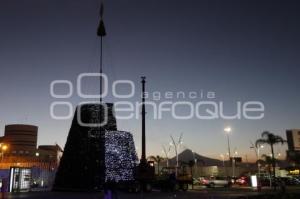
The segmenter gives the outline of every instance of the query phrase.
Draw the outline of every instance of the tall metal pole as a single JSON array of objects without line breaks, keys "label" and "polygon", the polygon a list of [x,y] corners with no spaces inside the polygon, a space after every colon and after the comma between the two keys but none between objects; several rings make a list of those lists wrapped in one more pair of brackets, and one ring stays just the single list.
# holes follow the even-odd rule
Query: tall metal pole
[{"label": "tall metal pole", "polygon": [[167,151],[165,146],[162,146],[164,154],[165,154],[166,159],[167,163],[167,167],[169,167],[169,158],[170,146],[168,149],[168,151]]},{"label": "tall metal pole", "polygon": [[[106,36],[106,32],[103,20],[103,11],[104,13],[103,3],[101,3],[100,12],[100,22],[98,27],[97,34],[100,38],[100,75],[102,75],[103,70],[103,37]],[[103,85],[102,80],[102,76],[100,78],[100,105],[102,102],[102,89]]]},{"label": "tall metal pole", "polygon": [[264,148],[263,147],[263,145],[259,145],[257,146],[253,144],[255,143],[249,142],[251,143],[251,147],[250,148],[255,150],[255,154],[257,159],[256,163],[257,161],[258,176],[257,175],[258,184],[259,188],[261,186],[260,182],[261,172],[260,168],[261,164],[260,166],[260,160],[259,162],[260,158],[260,149]]},{"label": "tall metal pole", "polygon": [[[103,3],[101,3],[100,10],[100,20],[99,25],[97,30],[97,34],[100,38],[100,95],[99,114],[99,124],[103,123],[102,122],[101,118],[102,116],[101,110],[102,98],[102,94],[103,80],[102,76],[103,70],[103,37],[106,36],[106,32],[103,20],[103,16],[104,10]],[[94,176],[94,180],[97,185],[96,186],[98,185],[98,178],[99,180],[103,181],[102,180],[106,181],[103,179],[99,179],[101,177],[99,176]],[[103,134],[103,130],[102,126],[99,126],[99,130],[100,136],[101,138],[103,135],[103,139],[105,139]],[[103,170],[103,168],[101,169],[100,168],[99,162],[96,160],[96,170],[100,170]],[[105,149],[102,149],[101,155],[105,156]],[[104,172],[105,170],[105,164],[106,163],[102,162],[103,167],[104,167]],[[104,175],[105,177],[105,172],[104,173],[103,177]],[[90,171],[89,174],[90,175],[91,175]],[[104,146],[104,143],[103,144]]]},{"label": "tall metal pole", "polygon": [[[102,51],[103,45],[103,38],[101,35],[100,40],[100,47],[101,45],[100,52],[100,75],[102,75],[103,71],[103,49]],[[100,105],[102,102],[102,89],[103,83],[102,76],[100,76]]]},{"label": "tall metal pole", "polygon": [[146,129],[145,124],[145,113],[146,115],[145,106],[145,89],[146,77],[144,76],[141,77],[142,89],[142,148],[141,163],[145,163],[147,162],[146,157],[146,140],[145,127]]},{"label": "tall metal pole", "polygon": [[231,159],[231,153],[230,146],[229,133],[225,134],[227,135],[227,140],[228,148],[229,162]]},{"label": "tall metal pole", "polygon": [[220,155],[220,156],[222,159],[223,163],[223,167],[225,167],[225,158],[223,154]]},{"label": "tall metal pole", "polygon": [[175,173],[177,177],[178,171],[179,160],[178,157],[177,144],[176,144],[174,139],[172,135],[170,136],[173,143],[176,157],[176,166]]},{"label": "tall metal pole", "polygon": [[234,160],[231,156],[230,142],[229,138],[229,134],[231,131],[231,127],[227,127],[223,130],[226,132],[227,139],[228,151],[229,165],[231,162],[232,168],[232,175],[234,175],[234,167],[233,163],[234,165]]},{"label": "tall metal pole", "polygon": [[178,154],[179,156],[178,151],[179,147],[182,142],[183,133],[182,135],[182,132],[179,138],[178,143],[176,143],[172,135],[170,135],[172,142],[173,143],[176,156],[176,177],[178,173],[179,162],[179,158]]},{"label": "tall metal pole", "polygon": [[257,149],[257,163],[258,171],[258,175],[259,177],[257,178],[260,178],[260,172],[261,174],[260,169],[260,164],[259,160],[260,152],[260,145]]},{"label": "tall metal pole", "polygon": [[172,135],[170,136],[172,141],[172,142],[174,146],[174,149],[176,157],[176,169],[179,165],[178,152],[177,150],[178,150],[177,146],[178,148],[177,144],[178,145],[175,141]]},{"label": "tall metal pole", "polygon": [[237,152],[234,148],[234,154],[232,160],[232,176],[235,177],[235,171],[236,167],[235,169],[236,162],[236,158]]}]

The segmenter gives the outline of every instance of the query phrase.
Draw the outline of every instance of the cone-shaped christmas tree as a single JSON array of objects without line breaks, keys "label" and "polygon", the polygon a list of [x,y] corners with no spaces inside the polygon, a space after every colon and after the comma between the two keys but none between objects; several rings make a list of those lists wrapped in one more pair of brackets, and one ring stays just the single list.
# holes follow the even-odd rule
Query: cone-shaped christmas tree
[{"label": "cone-shaped christmas tree", "polygon": [[106,164],[105,181],[108,182],[126,182],[134,180],[134,172],[138,162],[137,154],[136,154],[134,142],[132,134],[128,132],[122,131],[110,131],[105,134],[105,166]]},{"label": "cone-shaped christmas tree", "polygon": [[[122,182],[135,180],[133,172],[135,168],[137,160],[133,138],[129,132],[117,131],[116,119],[113,113],[113,104],[110,103],[102,104],[102,97],[100,97],[100,104],[87,104],[77,107],[72,123],[64,150],[63,156],[58,169],[53,187],[54,190],[72,190],[76,191],[95,190],[101,189],[106,181]],[[97,34],[100,38],[101,53],[100,54],[100,74],[102,74],[102,40],[106,33],[103,20],[103,4],[101,4],[100,13],[100,21]],[[102,95],[102,76],[100,79],[100,92]]]},{"label": "cone-shaped christmas tree", "polygon": [[[101,189],[105,180],[105,132],[110,131],[116,131],[117,129],[116,120],[113,113],[113,104],[107,104],[103,107],[98,104],[88,104],[77,107],[69,133],[62,158],[57,172],[55,182],[53,188],[55,190],[90,190]],[[102,123],[107,119],[107,124],[101,127],[93,127],[93,125]],[[107,111],[103,111],[106,106]],[[102,112],[101,116],[98,115]],[[80,122],[84,124],[83,126]]]}]

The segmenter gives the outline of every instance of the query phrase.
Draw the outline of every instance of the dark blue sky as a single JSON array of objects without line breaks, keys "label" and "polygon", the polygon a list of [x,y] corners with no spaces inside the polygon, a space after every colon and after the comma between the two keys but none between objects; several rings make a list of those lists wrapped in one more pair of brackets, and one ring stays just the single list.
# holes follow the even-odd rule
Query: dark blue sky
[{"label": "dark blue sky", "polygon": [[[233,128],[231,138],[232,148],[237,148],[241,155],[252,157],[255,153],[249,150],[249,141],[257,139],[263,130],[268,130],[285,137],[285,129],[300,128],[300,103],[299,83],[300,65],[299,54],[300,50],[299,1],[235,0],[188,0],[184,1],[166,0],[110,0],[105,2],[105,22],[108,35],[104,41],[104,70],[109,76],[110,80],[128,79],[134,81],[140,90],[139,77],[146,74],[148,80],[147,87],[148,91],[215,91],[217,101],[224,101],[228,114],[235,111],[234,105],[238,100],[245,101],[258,100],[263,102],[266,110],[264,119],[258,121],[240,120],[218,120],[206,121],[195,119],[184,121],[177,121],[167,116],[161,121],[148,119],[147,128],[149,153],[161,153],[161,144],[168,144],[170,133],[177,137],[183,131],[185,146],[189,147],[201,154],[218,157],[220,153],[226,153],[226,142],[223,130],[224,126],[229,125]],[[48,106],[55,100],[50,96],[49,89],[51,81],[58,79],[67,79],[75,84],[77,75],[83,72],[97,72],[99,67],[99,38],[95,35],[99,17],[99,0],[0,0],[0,117],[0,125],[2,133],[6,123],[31,123],[39,126],[39,144],[48,144],[58,142],[61,146],[65,143],[71,120],[59,121],[51,119]],[[134,134],[138,147],[140,143],[140,120],[119,121],[119,129],[128,130]],[[88,82],[87,90],[92,92],[98,89],[98,82]],[[82,100],[75,93],[70,100],[74,106]],[[111,96],[104,101],[116,101]],[[284,153],[284,148],[277,148],[278,152]],[[139,100],[137,94],[132,100]]]}]

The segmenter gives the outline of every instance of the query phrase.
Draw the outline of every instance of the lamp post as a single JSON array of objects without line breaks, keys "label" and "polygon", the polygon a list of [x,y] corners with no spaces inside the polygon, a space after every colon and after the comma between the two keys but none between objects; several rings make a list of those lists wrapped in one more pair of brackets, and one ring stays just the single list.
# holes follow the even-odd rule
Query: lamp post
[{"label": "lamp post", "polygon": [[[260,149],[263,149],[265,147],[263,145],[259,145],[257,148],[257,160],[261,159],[259,158],[260,156]],[[259,177],[260,179],[261,171],[260,166],[261,166],[260,162],[258,162],[258,171]]]},{"label": "lamp post", "polygon": [[236,158],[238,154],[239,153],[235,150],[232,160],[232,169],[233,177],[235,177],[235,170]]},{"label": "lamp post", "polygon": [[195,151],[192,150],[193,157],[195,166],[195,174],[197,177],[198,173],[198,166],[197,165],[198,161],[196,157],[195,156]]},{"label": "lamp post", "polygon": [[169,167],[169,155],[171,148],[171,146],[169,146],[168,151],[165,146],[162,146],[164,155],[165,155],[167,163],[167,167]]},{"label": "lamp post", "polygon": [[38,169],[40,169],[40,159],[39,158],[40,154],[41,153],[37,152],[35,153],[35,157],[37,164]]},{"label": "lamp post", "polygon": [[[224,131],[227,137],[228,152],[229,160],[229,164],[231,162],[232,164],[233,167],[233,160],[231,161],[231,156],[230,143],[229,134],[230,134],[232,130],[231,127],[227,126],[229,127],[224,128]],[[233,170],[234,172],[234,169]]]},{"label": "lamp post", "polygon": [[225,158],[224,154],[220,154],[221,159],[222,157],[223,167],[225,167]]},{"label": "lamp post", "polygon": [[1,162],[3,162],[4,154],[7,149],[8,149],[8,145],[0,143],[2,144],[0,144],[1,150]]},{"label": "lamp post", "polygon": [[281,157],[281,153],[279,153],[281,152],[277,153],[277,158],[279,159]]},{"label": "lamp post", "polygon": [[170,146],[173,146],[174,148],[175,153],[176,157],[176,177],[177,175],[177,170],[179,166],[178,151],[179,147],[182,143],[182,135],[184,134],[181,134],[179,138],[177,143],[176,144],[175,140],[172,135],[170,137],[172,141],[170,142]]},{"label": "lamp post", "polygon": [[261,174],[260,169],[260,165],[259,161],[260,157],[260,150],[264,148],[264,145],[260,145],[256,146],[252,143],[252,146],[250,148],[255,150],[255,152],[257,160],[258,175],[260,178],[260,172]]},{"label": "lamp post", "polygon": [[[260,178],[261,176],[261,171],[260,167],[261,165],[259,161],[260,159],[260,150],[264,148],[264,145],[260,145],[260,144],[256,146],[256,145],[253,144],[255,143],[250,143],[253,145],[250,148],[255,150],[255,154],[257,159],[257,163],[258,175],[257,179],[258,183],[258,190],[262,189],[261,188]],[[271,186],[271,183],[270,184]]]}]

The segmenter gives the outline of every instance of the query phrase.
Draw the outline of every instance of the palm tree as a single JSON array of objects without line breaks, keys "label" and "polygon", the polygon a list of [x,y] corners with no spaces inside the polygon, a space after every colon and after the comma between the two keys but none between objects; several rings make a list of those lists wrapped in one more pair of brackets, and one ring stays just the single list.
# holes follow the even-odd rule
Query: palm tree
[{"label": "palm tree", "polygon": [[160,171],[159,173],[160,169],[159,171],[160,167],[160,164],[163,160],[163,158],[158,155],[156,156],[152,156],[148,157],[148,159],[154,161],[156,164],[157,162],[157,172],[159,176]]},{"label": "palm tree", "polygon": [[274,135],[274,134],[267,131],[264,131],[261,135],[262,138],[257,140],[256,143],[256,147],[260,146],[258,145],[266,144],[270,145],[271,151],[271,162],[273,174],[273,178],[275,178],[275,170],[276,162],[274,154],[274,145],[279,144],[279,143],[283,144],[287,141],[281,137],[277,135]]}]

